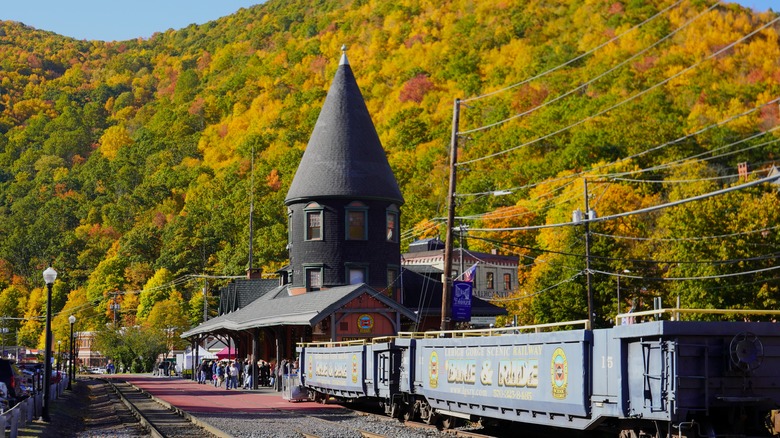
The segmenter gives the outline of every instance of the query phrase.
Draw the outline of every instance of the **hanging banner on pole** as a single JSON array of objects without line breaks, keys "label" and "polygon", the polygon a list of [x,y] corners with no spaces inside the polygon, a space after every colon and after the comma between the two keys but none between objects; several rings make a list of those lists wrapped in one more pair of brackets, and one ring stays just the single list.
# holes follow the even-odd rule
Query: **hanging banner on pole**
[{"label": "hanging banner on pole", "polygon": [[473,286],[472,282],[457,281],[453,281],[452,289],[452,321],[459,322],[467,322],[471,320],[472,296],[472,292]]}]

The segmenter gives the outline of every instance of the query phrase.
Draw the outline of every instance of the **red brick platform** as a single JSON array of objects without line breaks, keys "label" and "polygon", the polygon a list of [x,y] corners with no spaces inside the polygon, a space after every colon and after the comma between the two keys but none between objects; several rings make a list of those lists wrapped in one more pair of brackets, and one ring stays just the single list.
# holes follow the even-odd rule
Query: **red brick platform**
[{"label": "red brick platform", "polygon": [[263,388],[256,390],[227,390],[223,387],[217,388],[210,384],[202,385],[190,380],[173,377],[159,377],[147,375],[120,374],[102,377],[126,381],[162,400],[184,411],[194,414],[201,412],[217,413],[222,412],[262,413],[267,412],[298,410],[320,410],[324,408],[343,409],[341,406],[333,404],[325,405],[312,402],[291,402],[283,399],[281,392],[277,392],[270,388]]}]

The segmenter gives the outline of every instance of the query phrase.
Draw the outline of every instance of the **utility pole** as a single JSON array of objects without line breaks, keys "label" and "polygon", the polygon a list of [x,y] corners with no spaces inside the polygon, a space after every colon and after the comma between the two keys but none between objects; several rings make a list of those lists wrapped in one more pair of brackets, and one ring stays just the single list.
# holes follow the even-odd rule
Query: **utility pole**
[{"label": "utility pole", "polygon": [[[249,236],[248,259],[248,272],[251,272],[253,265],[253,244],[254,234],[253,227],[254,205],[254,161],[255,151],[253,142],[252,147],[251,165],[250,182],[250,199],[249,222]],[[204,322],[206,319],[205,314],[204,316]],[[205,289],[204,291],[204,298],[205,296]]]},{"label": "utility pole", "polygon": [[116,290],[112,292],[113,298],[111,306],[111,308],[113,312],[113,320],[114,326],[116,329],[117,325],[117,313],[120,309],[120,306],[117,301],[117,297],[120,291]]},{"label": "utility pole", "polygon": [[588,308],[588,315],[589,329],[593,330],[593,326],[595,317],[594,301],[592,285],[592,276],[590,264],[591,257],[590,253],[591,237],[589,224],[591,219],[595,216],[595,211],[592,215],[589,205],[588,185],[587,178],[584,179],[585,211],[586,216],[584,221],[585,237],[586,265],[587,300]]},{"label": "utility pole", "polygon": [[203,322],[206,322],[208,319],[208,279],[204,278],[203,293],[203,302],[204,300],[203,309]]},{"label": "utility pole", "polygon": [[450,325],[452,308],[451,307],[452,281],[451,273],[452,269],[453,230],[455,211],[456,170],[457,159],[460,99],[455,99],[454,102],[450,152],[450,161],[449,166],[450,170],[448,196],[448,210],[444,256],[444,271],[442,275],[442,280],[443,288],[442,295],[441,330],[448,330]]}]

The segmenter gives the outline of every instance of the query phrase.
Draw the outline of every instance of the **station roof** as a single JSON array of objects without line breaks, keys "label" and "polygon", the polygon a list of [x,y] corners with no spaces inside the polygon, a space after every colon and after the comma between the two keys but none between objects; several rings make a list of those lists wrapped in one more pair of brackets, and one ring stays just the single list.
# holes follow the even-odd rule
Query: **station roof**
[{"label": "station roof", "polygon": [[253,328],[289,325],[299,325],[312,326],[335,312],[360,295],[367,294],[412,320],[416,320],[417,316],[410,310],[391,299],[382,293],[365,284],[340,286],[318,291],[313,291],[298,295],[288,295],[288,285],[279,286],[241,309],[220,316],[207,321],[181,335],[184,338],[226,330],[230,331],[245,330]]}]

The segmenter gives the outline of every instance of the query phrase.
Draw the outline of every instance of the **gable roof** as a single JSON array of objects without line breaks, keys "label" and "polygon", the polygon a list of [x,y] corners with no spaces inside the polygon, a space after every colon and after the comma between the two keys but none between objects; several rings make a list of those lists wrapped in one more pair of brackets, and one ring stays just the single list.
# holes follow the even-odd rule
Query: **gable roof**
[{"label": "gable roof", "polygon": [[244,307],[254,301],[261,296],[278,287],[279,283],[278,279],[247,279],[243,278],[234,280],[220,290],[219,314],[224,314]]},{"label": "gable roof", "polygon": [[312,326],[324,319],[362,294],[367,294],[412,320],[416,320],[416,315],[412,311],[392,300],[385,295],[365,284],[357,284],[338,287],[291,296],[287,294],[287,285],[280,286],[262,296],[242,309],[209,320],[182,334],[182,338],[224,330],[242,330],[259,327],[266,327],[284,325],[305,325]]},{"label": "gable roof", "polygon": [[351,68],[344,54],[309,141],[286,197],[285,204],[320,198],[351,198],[388,200],[403,205],[403,198],[380,141]]}]

